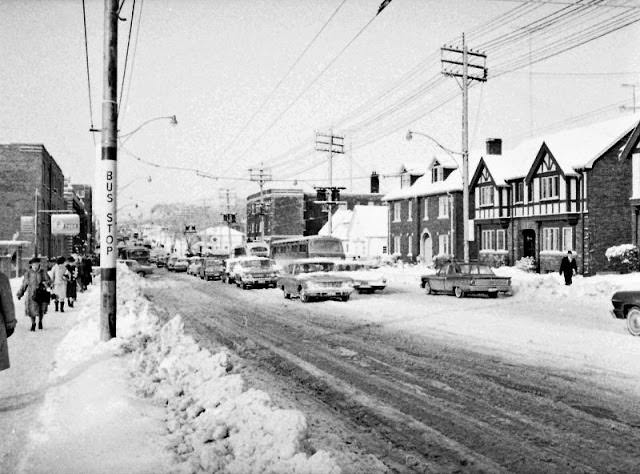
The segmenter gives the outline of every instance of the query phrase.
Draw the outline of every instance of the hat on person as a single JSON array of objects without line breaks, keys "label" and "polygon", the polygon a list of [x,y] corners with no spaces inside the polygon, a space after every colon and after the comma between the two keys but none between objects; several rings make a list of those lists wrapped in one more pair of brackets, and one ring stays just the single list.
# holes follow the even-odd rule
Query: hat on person
[{"label": "hat on person", "polygon": [[42,260],[38,257],[33,257],[29,260],[29,264],[38,263],[42,262],[40,261]]},{"label": "hat on person", "polygon": [[65,258],[61,256],[57,258],[56,263],[59,264],[63,264],[65,262]]}]

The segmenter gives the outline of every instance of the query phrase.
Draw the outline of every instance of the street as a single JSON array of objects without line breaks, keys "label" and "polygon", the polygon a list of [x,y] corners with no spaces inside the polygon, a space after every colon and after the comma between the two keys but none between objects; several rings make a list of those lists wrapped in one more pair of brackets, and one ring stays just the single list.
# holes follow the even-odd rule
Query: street
[{"label": "street", "polygon": [[[632,472],[640,463],[640,417],[632,380],[625,389],[625,374],[606,373],[587,361],[582,370],[575,370],[577,357],[568,346],[566,357],[523,354],[529,349],[513,346],[498,351],[489,343],[464,344],[464,332],[486,314],[507,314],[510,320],[527,319],[533,313],[551,311],[559,304],[551,298],[528,305],[515,298],[470,298],[462,301],[449,296],[429,297],[413,285],[393,284],[383,294],[355,295],[349,303],[333,301],[304,304],[297,300],[285,300],[280,290],[244,290],[218,282],[206,282],[184,274],[172,274],[161,271],[148,278],[145,293],[164,322],[179,313],[185,320],[185,329],[203,348],[214,349],[226,344],[240,359],[236,362],[249,371],[248,385],[267,391],[279,404],[303,409],[309,420],[309,450],[330,449],[345,472],[375,472],[387,469],[399,472],[503,472]],[[607,338],[611,323],[606,320],[598,324],[586,323]],[[422,331],[407,331],[407,320],[422,327]],[[440,319],[451,319],[450,327],[443,331]]]}]

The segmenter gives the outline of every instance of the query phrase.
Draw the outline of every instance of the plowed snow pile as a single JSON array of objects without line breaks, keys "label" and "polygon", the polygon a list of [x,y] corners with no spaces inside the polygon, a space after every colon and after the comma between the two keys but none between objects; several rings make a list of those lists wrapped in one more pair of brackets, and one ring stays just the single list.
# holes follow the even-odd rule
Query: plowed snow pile
[{"label": "plowed snow pile", "polygon": [[[166,404],[169,442],[185,472],[274,473],[337,473],[342,472],[328,452],[319,451],[310,456],[303,451],[307,430],[306,420],[302,412],[277,408],[266,392],[246,388],[242,375],[233,372],[230,355],[223,350],[214,354],[205,349],[201,349],[191,337],[184,334],[182,318],[178,315],[161,327],[156,324],[157,318],[150,314],[148,302],[140,296],[140,285],[147,284],[127,271],[119,277],[119,295],[128,291],[119,310],[119,318],[128,336],[122,347],[136,353],[132,375],[139,391]],[[129,289],[120,291],[120,285]]]}]

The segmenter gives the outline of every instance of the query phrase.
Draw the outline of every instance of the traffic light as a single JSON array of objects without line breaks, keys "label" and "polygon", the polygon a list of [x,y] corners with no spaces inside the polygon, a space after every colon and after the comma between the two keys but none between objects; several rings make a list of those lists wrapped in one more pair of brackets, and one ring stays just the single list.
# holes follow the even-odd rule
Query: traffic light
[{"label": "traffic light", "polygon": [[331,191],[331,201],[336,202],[340,201],[340,189],[338,188],[332,188]]}]

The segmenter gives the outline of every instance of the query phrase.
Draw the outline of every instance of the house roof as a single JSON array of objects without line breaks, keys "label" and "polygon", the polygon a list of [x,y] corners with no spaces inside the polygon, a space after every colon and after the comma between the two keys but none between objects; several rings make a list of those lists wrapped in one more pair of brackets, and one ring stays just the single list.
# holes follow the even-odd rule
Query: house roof
[{"label": "house roof", "polygon": [[462,191],[462,177],[459,169],[454,169],[444,181],[432,182],[432,177],[430,173],[424,175],[418,179],[412,186],[394,191],[389,193],[382,198],[383,201],[387,201],[411,198],[421,196],[426,196],[456,191]]},{"label": "house roof", "polygon": [[576,175],[578,170],[591,168],[596,160],[612,146],[637,126],[640,119],[640,113],[621,117],[551,134],[542,135],[525,140],[512,149],[508,149],[501,155],[484,155],[483,159],[496,185],[505,185],[507,180],[525,177],[544,143],[545,143],[565,175]]},{"label": "house roof", "polygon": [[[352,217],[353,211],[346,209],[337,209],[332,215],[332,236],[344,240],[348,239],[349,227]],[[328,222],[323,225],[323,226],[318,233],[318,235],[328,236],[329,234]]]},{"label": "house roof", "polygon": [[387,206],[363,205],[355,205],[350,225],[349,235],[351,238],[358,237],[386,237],[388,233],[387,223],[388,217],[388,210]]}]

